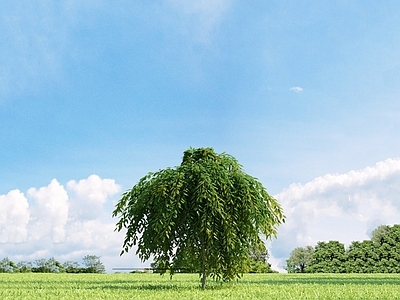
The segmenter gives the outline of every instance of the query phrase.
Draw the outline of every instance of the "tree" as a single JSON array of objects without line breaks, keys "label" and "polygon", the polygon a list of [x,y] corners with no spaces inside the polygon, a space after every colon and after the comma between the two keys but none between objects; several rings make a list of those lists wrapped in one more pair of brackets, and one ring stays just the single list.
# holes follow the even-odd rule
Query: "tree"
[{"label": "tree", "polygon": [[169,168],[153,173],[149,173],[144,177],[130,190],[124,193],[113,211],[113,217],[119,217],[116,227],[117,232],[127,228],[121,255],[136,244],[138,257],[143,261],[153,256],[161,269],[167,269],[173,274],[177,267],[178,262],[186,261],[200,273],[202,289],[205,288],[207,275],[217,279],[230,280],[240,276],[248,266],[251,247],[257,246],[262,242],[259,235],[264,234],[269,238],[276,235],[276,227],[284,221],[283,211],[277,200],[270,196],[260,182],[255,178],[245,173],[235,158],[225,153],[216,154],[212,148],[190,149],[184,152],[182,163],[174,168]]},{"label": "tree", "polygon": [[346,271],[345,267],[346,257],[344,244],[337,241],[331,241],[327,242],[318,242],[312,255],[312,258],[307,270],[312,273],[343,273]]},{"label": "tree", "polygon": [[19,272],[18,268],[13,261],[12,261],[7,257],[0,261],[0,273],[12,273]]},{"label": "tree", "polygon": [[83,263],[86,268],[86,273],[105,273],[105,268],[101,261],[99,256],[91,255],[85,255],[87,256],[83,257]]},{"label": "tree", "polygon": [[85,271],[84,269],[80,267],[78,262],[70,261],[65,261],[67,262],[63,263],[63,268],[64,268],[66,273],[83,273]]},{"label": "tree", "polygon": [[314,250],[315,249],[311,246],[306,246],[305,248],[301,247],[296,248],[292,251],[288,260],[286,260],[287,264],[286,269],[289,273],[303,273],[305,272],[308,265],[310,264]]},{"label": "tree", "polygon": [[346,262],[346,273],[373,273],[377,271],[376,265],[379,260],[377,245],[371,240],[365,240],[361,242],[357,241],[353,241],[346,252],[347,261]]},{"label": "tree", "polygon": [[17,266],[20,273],[28,273],[32,272],[32,263],[30,262],[24,261],[20,261],[22,262],[18,262],[16,266]]},{"label": "tree", "polygon": [[39,259],[34,262],[35,267],[32,268],[32,272],[37,273],[58,273],[65,272],[64,268],[61,263],[57,261],[53,256],[52,258],[51,258],[47,260],[43,258]]},{"label": "tree", "polygon": [[250,273],[271,273],[276,272],[271,269],[271,264],[268,263],[269,254],[263,242],[262,242],[256,247],[254,247],[254,246],[250,248],[249,265],[247,272]]},{"label": "tree", "polygon": [[378,267],[379,272],[384,273],[400,273],[400,224],[394,224],[396,225],[383,227],[383,230],[379,230],[382,226],[378,227],[373,233],[373,237],[377,235],[379,236],[379,248],[378,253],[380,260]]},{"label": "tree", "polygon": [[389,232],[390,227],[386,225],[380,225],[372,232],[371,241],[375,243],[376,245],[380,246],[383,242],[383,237],[387,235]]}]

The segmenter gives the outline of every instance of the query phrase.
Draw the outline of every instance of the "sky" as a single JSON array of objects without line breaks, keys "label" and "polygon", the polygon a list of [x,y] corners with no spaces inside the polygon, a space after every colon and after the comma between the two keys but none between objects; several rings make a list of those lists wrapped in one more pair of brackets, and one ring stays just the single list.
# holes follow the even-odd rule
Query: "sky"
[{"label": "sky", "polygon": [[99,255],[109,273],[115,267],[137,267],[150,265],[136,258],[135,249],[120,257],[124,234],[114,232],[116,220],[111,213],[120,196],[148,172],[179,165],[184,151],[191,147],[213,147],[217,153],[225,152],[237,158],[247,173],[257,178],[283,207],[288,221],[278,229],[278,238],[267,242],[272,267],[281,271],[293,248],[315,244],[319,241],[338,240],[348,245],[353,241],[367,239],[378,225],[400,223],[400,3],[396,1],[283,1],[185,0],[145,1],[10,1],[0,0],[0,259],[7,257],[15,261],[54,257],[60,261],[79,260],[86,255]]}]

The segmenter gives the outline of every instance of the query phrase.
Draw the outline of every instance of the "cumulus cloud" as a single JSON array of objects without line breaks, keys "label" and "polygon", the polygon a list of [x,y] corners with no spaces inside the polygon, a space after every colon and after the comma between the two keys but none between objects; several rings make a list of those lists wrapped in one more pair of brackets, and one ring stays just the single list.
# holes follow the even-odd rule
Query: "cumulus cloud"
[{"label": "cumulus cloud", "polygon": [[30,216],[29,205],[27,200],[23,193],[18,190],[12,190],[6,195],[0,195],[0,243],[20,243],[26,241],[28,233],[27,228],[29,221]]},{"label": "cumulus cloud", "polygon": [[98,215],[102,210],[104,205],[109,197],[121,191],[120,185],[116,184],[115,180],[109,179],[102,179],[97,175],[90,175],[87,179],[83,179],[78,182],[74,180],[69,181],[67,184],[68,189],[73,192],[72,211],[76,213],[79,217],[94,218],[98,217]]},{"label": "cumulus cloud", "polygon": [[60,260],[73,260],[78,261],[87,254],[93,254],[105,257],[109,264],[107,269],[111,272],[111,267],[118,265],[131,265],[136,260],[136,266],[141,263],[132,254],[120,259],[119,254],[124,236],[122,232],[114,232],[116,221],[111,218],[111,212],[106,204],[112,202],[112,197],[120,191],[120,186],[111,179],[103,179],[96,175],[92,175],[87,178],[78,181],[72,180],[67,183],[67,189],[54,178],[49,185],[38,188],[31,188],[27,191],[26,195],[18,190],[14,190],[5,195],[0,195],[0,258],[7,256],[17,261],[22,260],[32,261],[39,258],[49,258],[53,256]]},{"label": "cumulus cloud", "polygon": [[391,224],[399,222],[400,204],[400,159],[390,159],[379,162],[374,166],[357,171],[353,171],[343,174],[329,174],[315,179],[305,184],[293,184],[275,196],[282,205],[287,217],[287,223],[279,227],[278,238],[271,243],[271,251],[275,259],[280,257],[280,268],[284,263],[284,259],[288,258],[290,251],[299,246],[314,245],[319,241],[338,240],[348,245],[354,240],[361,240],[369,238],[371,231],[381,224]]},{"label": "cumulus cloud", "polygon": [[296,93],[301,93],[303,92],[303,88],[298,86],[293,86],[295,87],[291,87],[290,90]]},{"label": "cumulus cloud", "polygon": [[40,189],[30,188],[28,191],[28,196],[36,200],[36,206],[34,212],[34,221],[36,229],[33,233],[32,239],[39,240],[45,237],[51,237],[53,242],[57,243],[65,240],[65,230],[64,228],[67,222],[68,214],[68,196],[63,186],[54,178],[47,187],[41,187]]}]

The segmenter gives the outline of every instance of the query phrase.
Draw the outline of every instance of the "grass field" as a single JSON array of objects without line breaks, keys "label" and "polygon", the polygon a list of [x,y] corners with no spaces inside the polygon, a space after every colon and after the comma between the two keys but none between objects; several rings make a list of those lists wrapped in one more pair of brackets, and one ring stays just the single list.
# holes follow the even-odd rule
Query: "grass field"
[{"label": "grass field", "polygon": [[238,281],[222,284],[209,280],[207,289],[203,291],[199,287],[199,276],[194,274],[176,274],[171,281],[168,276],[161,276],[157,274],[0,274],[0,299],[134,299],[252,299],[400,299],[400,274],[382,274],[354,275],[344,274],[337,275],[331,274],[248,274]]}]

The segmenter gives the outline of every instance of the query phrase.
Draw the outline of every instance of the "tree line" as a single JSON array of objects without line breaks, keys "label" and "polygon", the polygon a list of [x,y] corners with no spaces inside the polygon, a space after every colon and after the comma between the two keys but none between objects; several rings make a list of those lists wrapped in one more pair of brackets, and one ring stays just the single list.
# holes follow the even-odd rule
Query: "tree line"
[{"label": "tree line", "polygon": [[94,255],[87,255],[82,259],[83,263],[83,267],[77,262],[72,261],[68,261],[62,264],[53,257],[49,259],[42,258],[31,262],[26,261],[22,261],[15,263],[7,257],[0,261],[0,273],[105,273],[105,268],[99,257]]},{"label": "tree line", "polygon": [[400,273],[400,223],[392,226],[382,225],[375,229],[372,233],[371,240],[357,241],[353,241],[350,246],[346,249],[343,243],[338,241],[320,242],[314,247],[311,246],[295,248],[291,253],[290,257],[287,261],[286,270],[290,273]]}]

